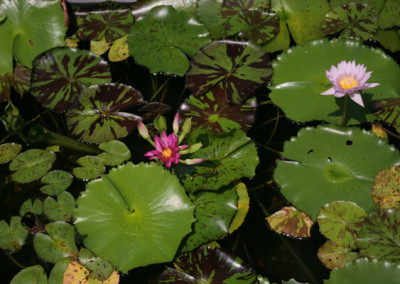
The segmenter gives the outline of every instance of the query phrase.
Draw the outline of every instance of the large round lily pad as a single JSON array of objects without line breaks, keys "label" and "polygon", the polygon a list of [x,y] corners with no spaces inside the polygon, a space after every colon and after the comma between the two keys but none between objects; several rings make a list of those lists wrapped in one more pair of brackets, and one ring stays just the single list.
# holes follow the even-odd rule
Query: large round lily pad
[{"label": "large round lily pad", "polygon": [[331,41],[325,40],[314,41],[301,46],[293,47],[286,53],[278,57],[277,61],[273,63],[274,73],[272,80],[275,85],[271,89],[270,99],[283,110],[288,118],[297,121],[323,120],[340,124],[343,111],[344,98],[336,98],[332,96],[325,96],[319,95],[333,86],[326,76],[326,71],[343,60],[350,61],[355,60],[357,64],[364,64],[368,71],[372,71],[371,77],[367,82],[372,83],[377,83],[381,85],[361,92],[365,107],[364,109],[352,101],[349,102],[347,114],[349,124],[376,120],[369,105],[371,101],[386,98],[399,97],[398,91],[400,87],[400,69],[398,65],[392,58],[387,56],[382,50],[369,48],[363,45],[360,41],[339,39]]},{"label": "large round lily pad", "polygon": [[186,195],[177,178],[160,166],[143,164],[135,165],[128,163],[117,168],[112,169],[109,174],[105,174],[100,179],[92,181],[87,184],[86,189],[77,200],[77,208],[74,213],[75,225],[77,229],[82,236],[85,246],[99,256],[113,264],[116,268],[124,273],[133,268],[154,263],[167,262],[172,260],[183,237],[191,231],[191,224],[194,220],[193,215],[194,206]]},{"label": "large round lily pad", "polygon": [[369,212],[375,207],[371,194],[371,190],[376,172],[383,168],[400,163],[400,154],[383,140],[377,138],[374,133],[365,131],[358,128],[350,128],[328,125],[315,128],[308,127],[301,129],[296,137],[285,143],[282,155],[286,160],[278,160],[274,175],[275,181],[281,186],[281,190],[284,196],[299,209],[307,213],[314,221],[320,207],[334,200],[345,200],[354,202]]}]

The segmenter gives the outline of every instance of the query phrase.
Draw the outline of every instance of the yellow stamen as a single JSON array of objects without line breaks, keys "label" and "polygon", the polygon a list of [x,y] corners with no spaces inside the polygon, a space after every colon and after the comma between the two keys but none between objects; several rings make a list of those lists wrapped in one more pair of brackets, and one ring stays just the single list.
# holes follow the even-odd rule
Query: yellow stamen
[{"label": "yellow stamen", "polygon": [[345,75],[347,76],[343,76],[339,81],[340,86],[341,85],[344,90],[347,90],[352,88],[358,86],[358,80],[353,77],[349,75]]},{"label": "yellow stamen", "polygon": [[172,151],[168,148],[162,151],[162,155],[167,159],[169,159],[172,155]]}]

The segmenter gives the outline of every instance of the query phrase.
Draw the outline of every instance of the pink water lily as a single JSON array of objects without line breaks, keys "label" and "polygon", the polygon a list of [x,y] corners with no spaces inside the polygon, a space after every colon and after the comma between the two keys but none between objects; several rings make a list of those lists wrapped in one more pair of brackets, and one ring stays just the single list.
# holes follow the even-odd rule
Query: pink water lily
[{"label": "pink water lily", "polygon": [[372,71],[366,73],[366,67],[361,64],[356,65],[355,60],[347,62],[343,60],[336,67],[332,65],[330,70],[326,71],[326,75],[329,80],[333,83],[333,87],[320,94],[323,95],[333,95],[336,97],[342,97],[348,94],[351,99],[358,104],[364,108],[364,104],[361,95],[359,91],[365,89],[373,88],[379,85],[379,83],[366,83],[369,78],[370,78]]}]

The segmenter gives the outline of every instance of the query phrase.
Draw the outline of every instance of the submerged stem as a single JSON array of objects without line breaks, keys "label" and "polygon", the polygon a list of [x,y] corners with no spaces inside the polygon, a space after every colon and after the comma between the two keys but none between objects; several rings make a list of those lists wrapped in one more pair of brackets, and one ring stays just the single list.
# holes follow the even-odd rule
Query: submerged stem
[{"label": "submerged stem", "polygon": [[344,126],[346,125],[346,118],[348,106],[349,96],[347,93],[345,96],[345,100],[344,105],[342,118],[341,125]]}]

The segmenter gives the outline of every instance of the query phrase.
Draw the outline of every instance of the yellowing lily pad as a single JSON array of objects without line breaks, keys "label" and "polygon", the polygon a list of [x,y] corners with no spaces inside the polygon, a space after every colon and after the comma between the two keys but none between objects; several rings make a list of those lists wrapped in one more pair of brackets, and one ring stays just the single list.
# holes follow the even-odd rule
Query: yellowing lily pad
[{"label": "yellowing lily pad", "polygon": [[374,180],[374,184],[372,188],[372,197],[375,203],[377,203],[381,208],[385,208],[400,207],[400,166],[394,166],[387,168],[383,169],[377,173]]},{"label": "yellowing lily pad", "polygon": [[318,257],[321,262],[329,269],[342,268],[346,265],[346,263],[355,259],[358,257],[358,253],[353,251],[349,248],[343,247],[334,243],[334,242],[328,240],[328,241],[323,244],[318,250]]},{"label": "yellowing lily pad", "polygon": [[63,284],[78,284],[76,283],[83,284],[119,284],[120,276],[118,272],[114,270],[110,276],[110,277],[105,280],[100,280],[95,278],[86,267],[75,261],[71,261],[64,272]]},{"label": "yellowing lily pad", "polygon": [[230,234],[237,229],[242,225],[244,221],[249,209],[250,201],[246,186],[244,183],[238,183],[236,187],[236,192],[238,197],[237,206],[237,211],[235,216],[231,223],[230,227],[229,228],[229,232]]},{"label": "yellowing lily pad", "polygon": [[13,160],[18,154],[21,151],[22,147],[20,144],[12,143],[7,143],[5,144],[1,144],[0,147],[0,164],[7,163]]}]

